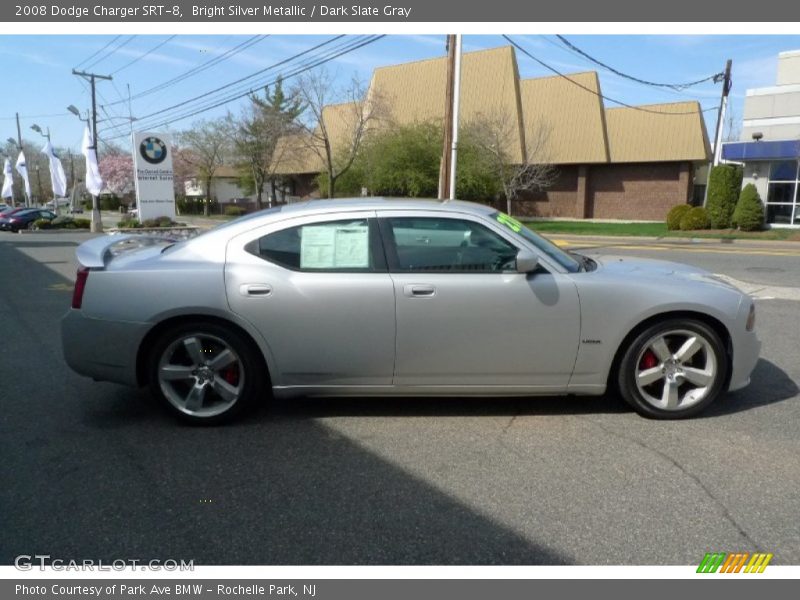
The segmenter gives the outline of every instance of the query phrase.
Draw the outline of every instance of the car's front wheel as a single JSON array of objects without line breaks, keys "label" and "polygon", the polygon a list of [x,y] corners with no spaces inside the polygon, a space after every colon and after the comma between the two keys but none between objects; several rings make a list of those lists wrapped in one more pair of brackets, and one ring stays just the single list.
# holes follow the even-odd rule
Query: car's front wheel
[{"label": "car's front wheel", "polygon": [[693,319],[671,319],[645,328],[628,347],[622,357],[618,374],[618,387],[623,398],[639,413],[648,417],[662,419],[676,419],[690,417],[703,410],[723,392],[729,368],[729,360],[722,341],[717,333],[703,322]]},{"label": "car's front wheel", "polygon": [[252,405],[264,390],[264,373],[249,343],[238,333],[215,323],[181,324],[164,332],[154,344],[150,357],[149,381],[152,392],[164,401],[165,406],[177,417],[196,424],[213,424],[230,420]]}]

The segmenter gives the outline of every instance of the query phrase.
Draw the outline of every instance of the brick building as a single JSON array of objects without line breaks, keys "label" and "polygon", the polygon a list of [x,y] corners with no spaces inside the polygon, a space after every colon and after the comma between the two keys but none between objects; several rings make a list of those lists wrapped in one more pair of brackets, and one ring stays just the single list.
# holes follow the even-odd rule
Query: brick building
[{"label": "brick building", "polygon": [[[506,152],[514,161],[552,164],[557,168],[557,180],[548,190],[525,194],[515,202],[511,212],[521,216],[662,220],[672,206],[692,200],[695,171],[711,157],[703,115],[697,101],[624,108],[605,108],[596,71],[532,79],[520,79],[514,48],[508,46],[463,54],[460,123],[487,117],[509,121]],[[437,58],[375,69],[365,101],[380,98],[388,114],[377,127],[443,120],[445,104],[446,58]],[[293,182],[297,196],[313,195],[313,178],[324,169],[320,159],[300,136],[283,139],[276,154],[276,171]],[[352,103],[327,106],[322,115],[334,147],[347,142]]]}]

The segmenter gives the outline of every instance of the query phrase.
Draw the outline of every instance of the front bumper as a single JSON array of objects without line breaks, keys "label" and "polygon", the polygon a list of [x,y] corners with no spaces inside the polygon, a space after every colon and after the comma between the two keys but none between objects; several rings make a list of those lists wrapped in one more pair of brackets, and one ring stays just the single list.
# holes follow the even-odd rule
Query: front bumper
[{"label": "front bumper", "polygon": [[750,376],[760,357],[761,343],[755,332],[744,332],[738,336],[733,341],[733,356],[731,377],[728,391],[734,391],[740,389],[746,386],[750,383]]},{"label": "front bumper", "polygon": [[106,381],[135,386],[137,385],[137,354],[141,343],[151,324],[145,323],[112,321],[85,317],[80,310],[71,309],[61,320],[61,333],[64,358],[71,369],[77,373],[101,381]]}]

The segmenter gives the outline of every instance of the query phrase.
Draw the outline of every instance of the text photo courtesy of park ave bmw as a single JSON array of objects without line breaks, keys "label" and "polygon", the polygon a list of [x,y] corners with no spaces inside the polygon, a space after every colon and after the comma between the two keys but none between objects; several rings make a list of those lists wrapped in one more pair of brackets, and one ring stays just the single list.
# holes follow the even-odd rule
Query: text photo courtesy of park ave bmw
[{"label": "text photo courtesy of park ave bmw", "polygon": [[[734,595],[800,575],[800,464],[797,460],[800,382],[800,27],[756,22],[715,33],[712,21],[657,27],[658,22],[532,22],[531,7],[514,22],[479,21],[480,7],[466,1],[462,21],[430,19],[435,3],[188,3],[170,4],[61,2],[0,8],[6,93],[0,95],[0,338],[0,597],[342,597],[535,594],[537,582],[585,596],[584,584],[657,579],[671,595],[712,580]],[[499,0],[496,20],[516,9]]]}]

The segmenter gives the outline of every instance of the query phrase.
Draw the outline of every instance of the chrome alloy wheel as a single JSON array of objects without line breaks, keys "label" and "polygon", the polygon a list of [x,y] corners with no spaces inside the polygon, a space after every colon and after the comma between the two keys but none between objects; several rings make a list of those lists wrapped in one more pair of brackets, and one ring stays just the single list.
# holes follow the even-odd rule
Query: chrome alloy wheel
[{"label": "chrome alloy wheel", "polygon": [[204,333],[191,333],[182,335],[167,346],[158,363],[157,372],[159,386],[166,399],[181,412],[191,416],[204,418],[216,416],[229,410],[240,398],[243,392],[245,383],[245,374],[241,359],[228,343],[218,337]]},{"label": "chrome alloy wheel", "polygon": [[647,341],[637,358],[635,374],[635,379],[638,390],[646,402],[659,409],[667,411],[683,410],[700,402],[709,394],[719,374],[716,356],[710,341],[698,332],[680,329],[661,332]]}]

